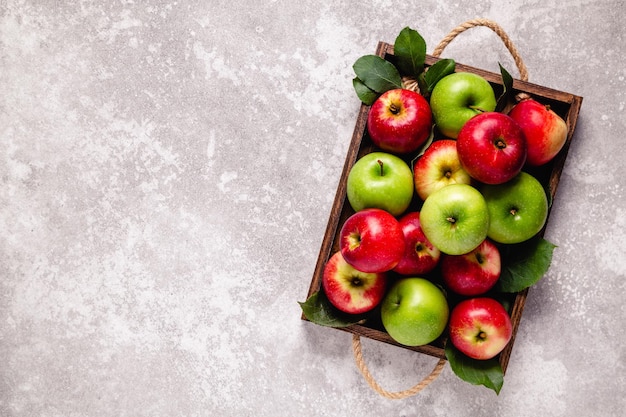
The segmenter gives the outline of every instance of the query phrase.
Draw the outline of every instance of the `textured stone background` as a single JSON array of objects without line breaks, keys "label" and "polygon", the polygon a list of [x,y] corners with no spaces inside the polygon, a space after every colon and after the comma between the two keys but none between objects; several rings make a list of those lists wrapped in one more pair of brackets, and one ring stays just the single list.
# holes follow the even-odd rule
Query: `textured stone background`
[{"label": "textured stone background", "polygon": [[[2,0],[0,12],[0,416],[341,416],[364,415],[435,416],[615,416],[624,414],[625,369],[626,185],[623,174],[626,88],[625,4],[623,0],[540,0],[452,2],[353,1],[60,1]],[[359,56],[373,52],[379,39],[391,42],[407,24],[423,33],[430,50],[456,25],[475,16],[496,19],[509,34],[524,57],[533,82],[585,97],[582,110],[546,237],[558,245],[550,272],[530,293],[501,395],[460,381],[447,366],[442,375],[420,395],[400,402],[384,399],[370,389],[356,369],[350,348],[350,335],[301,321],[298,303],[306,294],[359,106],[351,87],[352,64]],[[364,353],[378,382],[390,390],[410,387],[434,366],[434,359],[364,339]],[[458,61],[497,72],[498,61],[518,76],[508,52],[489,29],[477,28],[458,37],[443,54]]]}]

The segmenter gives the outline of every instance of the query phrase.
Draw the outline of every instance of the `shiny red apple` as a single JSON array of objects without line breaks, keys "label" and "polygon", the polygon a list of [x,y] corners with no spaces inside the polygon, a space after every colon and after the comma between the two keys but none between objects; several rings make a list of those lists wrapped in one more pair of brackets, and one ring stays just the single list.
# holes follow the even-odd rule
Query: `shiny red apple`
[{"label": "shiny red apple", "polygon": [[342,255],[346,261],[355,268],[364,272],[383,272],[391,270],[400,262],[405,250],[404,236],[398,220],[392,215],[384,210],[376,208],[370,208],[356,212],[345,220],[340,232],[340,248]]},{"label": "shiny red apple", "polygon": [[493,358],[501,352],[509,342],[512,336],[512,325],[509,315],[502,305],[494,299],[489,297],[478,297],[464,300],[458,303],[453,309],[450,315],[449,326],[450,341],[461,352],[473,359],[485,360]]},{"label": "shiny red apple", "polygon": [[525,136],[517,122],[507,115],[497,112],[484,112],[470,119],[463,127],[459,133],[457,140],[457,152],[463,169],[473,178],[483,183],[490,184],[500,184],[506,182],[516,176],[524,166],[527,155],[527,148]]},{"label": "shiny red apple", "polygon": [[425,143],[430,135],[432,126],[432,115],[430,107],[425,98],[418,93],[405,89],[394,89],[385,92],[373,103],[368,113],[367,126],[368,133],[374,144],[383,150],[398,154],[405,154],[416,150]]},{"label": "shiny red apple", "polygon": [[393,271],[403,275],[418,275],[425,274],[432,271],[438,263],[442,253],[427,239],[422,230],[419,219],[419,212],[411,212],[404,215],[399,221],[401,227],[404,235],[405,247],[404,255]]},{"label": "shiny red apple", "polygon": [[484,294],[494,286],[500,277],[501,269],[501,259],[498,247],[491,240],[486,239],[476,248],[468,253],[460,255],[444,255],[441,261],[441,274],[444,282],[451,291],[464,296],[474,296]]},{"label": "shiny red apple", "polygon": [[339,250],[328,261],[325,266],[322,278],[322,285],[325,293],[330,303],[340,310],[347,313],[354,314],[359,314],[367,312],[375,308],[382,300],[385,294],[387,279],[386,273],[367,273],[357,270],[345,261]]},{"label": "shiny red apple", "polygon": [[527,164],[533,166],[538,166],[543,165],[552,160],[559,152],[563,147],[567,138],[568,129],[565,121],[548,106],[544,105],[533,99],[525,99],[515,105],[508,115],[517,122],[525,135],[528,149]]}]

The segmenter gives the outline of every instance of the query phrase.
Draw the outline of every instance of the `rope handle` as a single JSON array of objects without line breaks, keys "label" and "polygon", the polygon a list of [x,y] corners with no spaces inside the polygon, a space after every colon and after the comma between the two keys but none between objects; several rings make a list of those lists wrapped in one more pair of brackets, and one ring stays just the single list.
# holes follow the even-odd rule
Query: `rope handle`
[{"label": "rope handle", "polygon": [[491,20],[483,18],[472,19],[459,25],[447,34],[448,35],[442,39],[431,55],[438,58],[448,44],[461,33],[473,27],[482,26],[487,27],[496,33],[501,39],[513,58],[519,72],[521,81],[528,81],[528,71],[517,49],[503,28],[495,22]]},{"label": "rope handle", "polygon": [[[447,359],[440,359],[431,372],[421,381],[409,389],[397,392],[391,392],[386,390],[379,385],[371,374],[367,366],[364,361],[362,353],[362,347],[359,335],[353,333],[352,346],[356,364],[361,373],[371,388],[385,398],[394,399],[403,399],[417,394],[433,382],[442,372]],[[477,19],[469,20],[459,25],[448,33],[448,35],[442,39],[433,52],[431,56],[439,57],[447,45],[461,33],[471,28],[479,26],[487,27],[496,33],[500,38],[512,56],[517,67],[522,81],[528,81],[528,71],[517,49],[502,27],[495,22],[488,19],[478,18]],[[413,83],[418,84],[413,80],[409,80]]]},{"label": "rope handle", "polygon": [[356,364],[361,373],[372,389],[384,397],[390,399],[403,399],[417,394],[433,382],[440,374],[442,372],[446,362],[446,359],[439,359],[432,372],[421,381],[409,389],[397,392],[391,392],[386,390],[379,385],[371,374],[363,359],[361,342],[359,335],[353,333],[352,345]]}]

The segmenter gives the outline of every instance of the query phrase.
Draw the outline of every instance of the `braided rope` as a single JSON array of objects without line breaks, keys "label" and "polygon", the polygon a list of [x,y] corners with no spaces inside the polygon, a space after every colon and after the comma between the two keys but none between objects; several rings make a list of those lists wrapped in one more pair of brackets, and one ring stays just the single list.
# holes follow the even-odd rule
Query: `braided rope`
[{"label": "braided rope", "polygon": [[446,361],[445,359],[440,359],[430,374],[428,375],[421,381],[409,389],[397,392],[391,392],[384,389],[375,381],[363,359],[362,348],[359,335],[353,334],[352,345],[356,364],[365,379],[373,390],[380,394],[382,396],[389,399],[403,399],[414,395],[420,392],[436,379],[442,371],[445,365]]},{"label": "braided rope", "polygon": [[487,27],[496,33],[500,37],[504,44],[511,54],[518,69],[520,75],[520,79],[524,81],[528,81],[528,71],[517,49],[505,31],[495,22],[488,19],[480,18],[467,21],[454,28],[447,36],[443,38],[433,52],[432,56],[439,57],[447,45],[459,34],[473,27],[482,26]]}]

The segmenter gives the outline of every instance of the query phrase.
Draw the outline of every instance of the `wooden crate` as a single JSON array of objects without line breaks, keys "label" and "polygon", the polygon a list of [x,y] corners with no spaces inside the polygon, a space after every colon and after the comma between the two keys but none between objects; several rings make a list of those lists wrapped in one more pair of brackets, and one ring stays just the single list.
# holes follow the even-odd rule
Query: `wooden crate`
[{"label": "wooden crate", "polygon": [[[339,233],[345,220],[354,213],[347,199],[346,192],[347,177],[351,168],[360,157],[377,149],[370,140],[366,131],[366,124],[369,107],[362,103],[357,119],[343,169],[334,200],[307,297],[321,290],[322,276],[325,264],[332,255],[339,250]],[[535,176],[549,191],[553,200],[557,190],[560,177],[572,139],[583,97],[577,96],[520,80],[514,80],[513,87],[516,93],[521,92],[529,94],[538,101],[549,106],[565,120],[568,126],[567,140],[562,150],[552,161],[542,167],[532,170],[525,170]],[[397,343],[386,333],[379,320],[372,318],[362,325],[355,325],[337,329],[439,358],[445,358],[444,341],[442,337],[428,345],[412,347]],[[503,371],[506,371],[529,289],[527,289],[510,296],[511,309],[509,310],[513,326],[513,338],[499,357]],[[490,82],[498,98],[503,89],[501,75],[457,63],[456,72],[472,72],[480,75]],[[380,41],[375,54],[393,62],[393,45]],[[415,196],[409,211],[416,210],[421,203],[419,197]],[[426,65],[431,65],[439,59],[427,54]],[[303,314],[302,320],[307,320]]]}]

